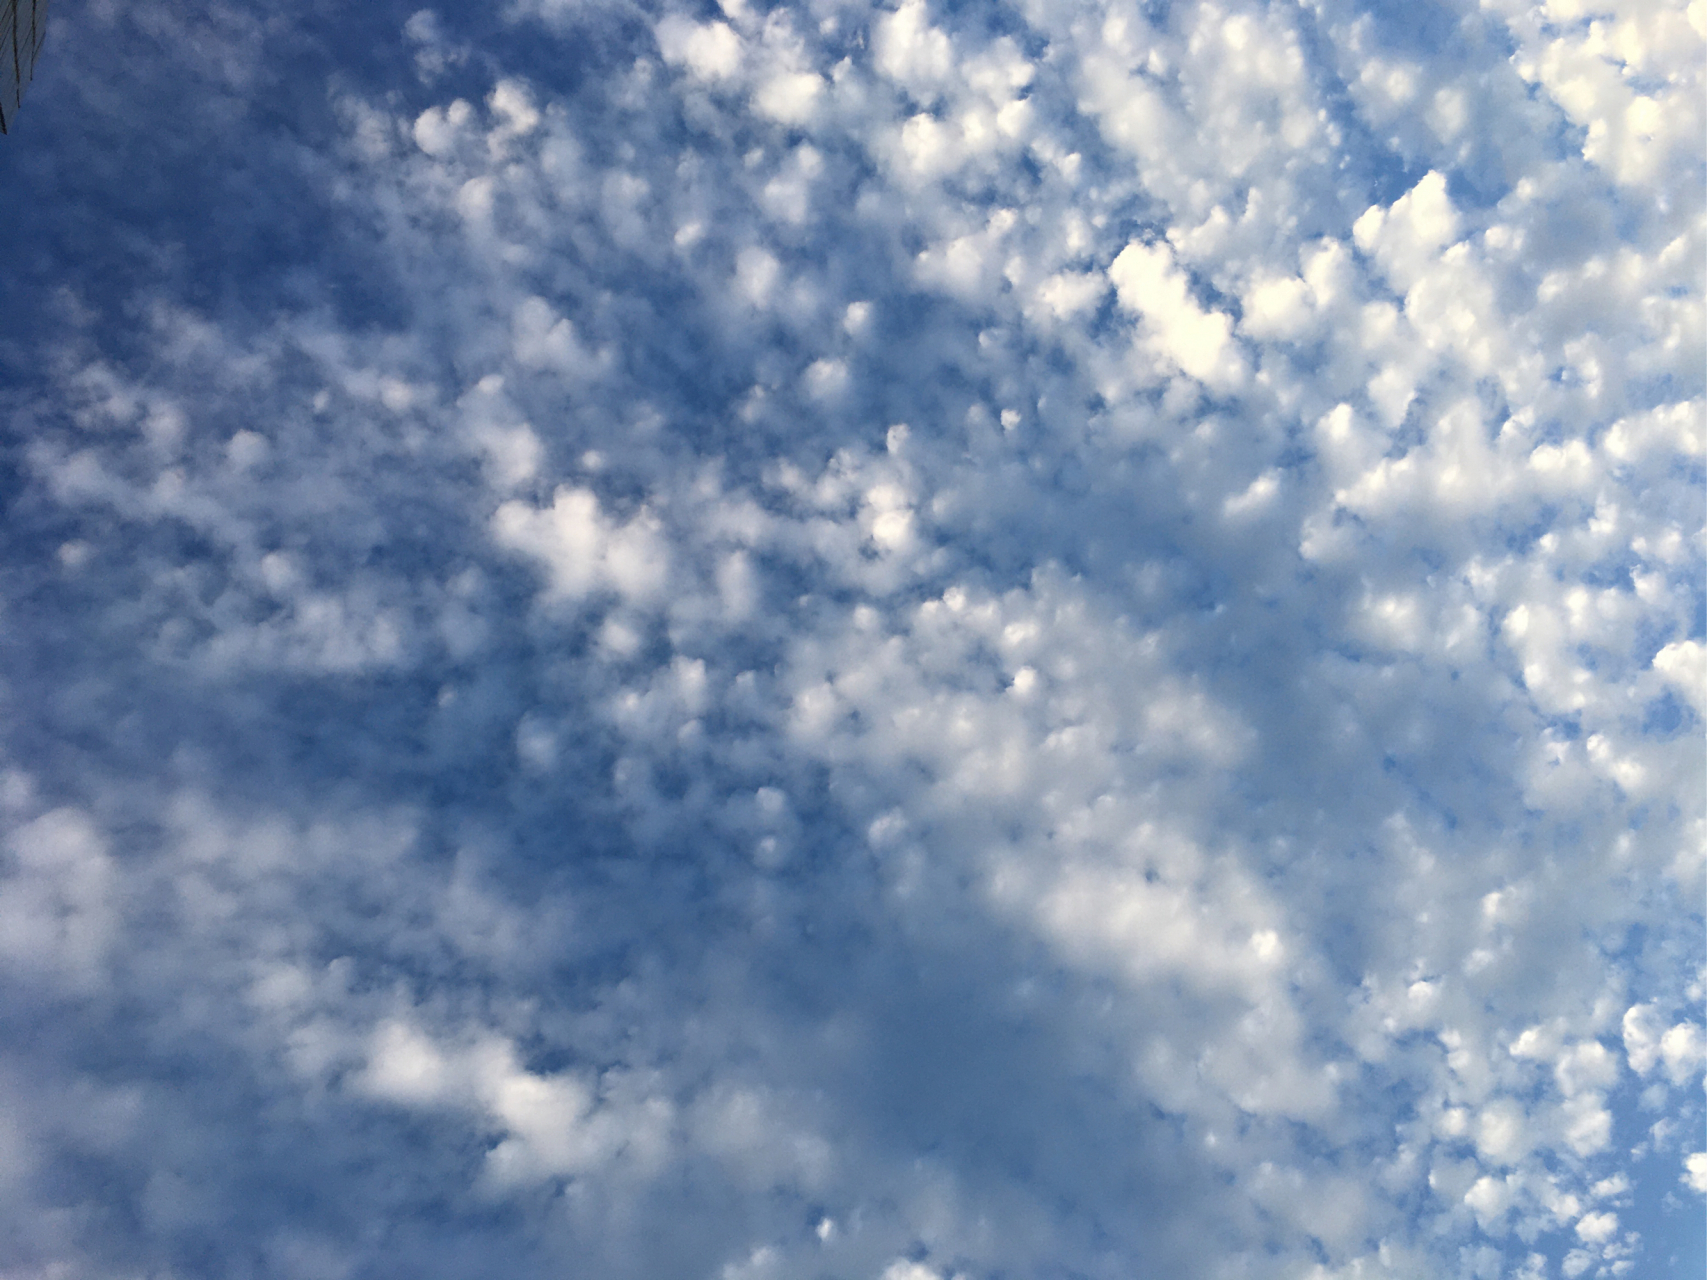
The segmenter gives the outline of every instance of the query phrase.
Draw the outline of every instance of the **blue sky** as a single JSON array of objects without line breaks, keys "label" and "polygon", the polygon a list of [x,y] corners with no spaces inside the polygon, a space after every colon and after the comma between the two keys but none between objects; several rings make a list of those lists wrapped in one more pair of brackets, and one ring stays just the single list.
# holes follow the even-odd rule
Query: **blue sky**
[{"label": "blue sky", "polygon": [[927,1279],[1696,1276],[1703,1265],[1704,429],[1702,4],[1125,4],[690,6],[535,0],[490,6],[62,3],[0,166],[9,244],[0,290],[0,1277]]}]

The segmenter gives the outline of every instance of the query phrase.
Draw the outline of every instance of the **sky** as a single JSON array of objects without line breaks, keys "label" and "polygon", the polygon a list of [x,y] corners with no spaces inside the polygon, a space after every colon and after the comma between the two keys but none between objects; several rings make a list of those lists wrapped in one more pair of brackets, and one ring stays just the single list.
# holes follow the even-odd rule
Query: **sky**
[{"label": "sky", "polygon": [[495,4],[56,0],[39,66],[0,163],[0,1280],[1515,1280],[1699,1276],[1704,1262],[1707,814],[1704,0],[1206,0],[502,1]]}]

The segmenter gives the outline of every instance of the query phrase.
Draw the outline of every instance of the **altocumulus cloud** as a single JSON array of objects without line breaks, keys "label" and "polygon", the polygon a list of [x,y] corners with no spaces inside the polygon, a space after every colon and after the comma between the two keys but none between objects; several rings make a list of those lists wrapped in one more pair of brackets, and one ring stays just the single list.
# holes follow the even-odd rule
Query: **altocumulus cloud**
[{"label": "altocumulus cloud", "polygon": [[67,4],[0,166],[9,222],[0,341],[5,552],[0,587],[0,1276],[46,1277],[1198,1278],[1547,1277],[1688,1274],[1701,1262],[1703,899],[1703,4],[1667,0],[945,3],[367,5]]}]

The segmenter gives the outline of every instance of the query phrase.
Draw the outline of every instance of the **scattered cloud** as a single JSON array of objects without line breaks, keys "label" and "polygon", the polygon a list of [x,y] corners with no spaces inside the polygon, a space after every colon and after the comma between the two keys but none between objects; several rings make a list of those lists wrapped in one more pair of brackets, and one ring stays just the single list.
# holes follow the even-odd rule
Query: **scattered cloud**
[{"label": "scattered cloud", "polygon": [[5,567],[0,574],[0,1272],[23,1275],[783,1277],[955,1280],[997,1275],[1619,1276],[1684,1247],[1703,1186],[1703,360],[1700,5],[1136,5],[666,7],[534,1],[484,10],[161,11],[69,5],[0,164],[19,213],[0,324]]}]

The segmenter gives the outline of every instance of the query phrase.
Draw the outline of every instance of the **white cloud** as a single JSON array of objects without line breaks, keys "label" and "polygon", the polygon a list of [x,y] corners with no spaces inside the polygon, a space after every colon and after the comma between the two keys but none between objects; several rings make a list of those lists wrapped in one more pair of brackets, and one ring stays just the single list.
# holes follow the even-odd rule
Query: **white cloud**
[{"label": "white cloud", "polygon": [[932,93],[948,81],[954,70],[953,48],[948,36],[930,23],[924,0],[906,0],[893,11],[879,18],[874,25],[874,45],[877,66],[882,73],[898,81],[917,96],[928,100]]},{"label": "white cloud", "polygon": [[725,80],[735,75],[741,63],[742,45],[740,37],[724,22],[695,23],[674,14],[661,21],[657,30],[659,47],[667,61],[684,65],[697,77],[710,80]]},{"label": "white cloud", "polygon": [[1682,1179],[1689,1188],[1703,1195],[1707,1195],[1707,1153],[1692,1153],[1685,1159],[1685,1172]]},{"label": "white cloud", "polygon": [[1671,641],[1656,653],[1652,662],[1653,667],[1681,692],[1699,714],[1707,715],[1707,647],[1695,640]]},{"label": "white cloud", "polygon": [[644,510],[620,525],[603,514],[597,496],[588,489],[560,486],[549,508],[536,508],[515,499],[500,506],[491,521],[498,544],[536,558],[546,567],[553,594],[573,600],[599,589],[610,589],[631,600],[645,600],[656,596],[667,582],[669,549],[656,519]]},{"label": "white cloud", "polygon": [[1123,248],[1108,270],[1123,309],[1143,316],[1149,342],[1154,350],[1192,376],[1222,391],[1236,388],[1244,378],[1245,367],[1231,334],[1231,319],[1222,312],[1204,310],[1191,295],[1189,280],[1177,267],[1168,246],[1134,243]]},{"label": "white cloud", "polygon": [[34,91],[50,149],[6,152],[20,192],[19,288],[53,303],[0,324],[8,446],[0,671],[0,1001],[25,1028],[0,1053],[7,1236],[20,1267],[333,1273],[801,1276],[918,1280],[1010,1273],[1350,1276],[1586,1272],[1625,1266],[1666,1194],[1632,1148],[1677,1151],[1681,1125],[1638,1110],[1689,1107],[1707,1049],[1700,1025],[1702,420],[1698,25],[1680,9],[1489,4],[1447,22],[1325,1],[1311,11],[1218,4],[773,9],[727,1],[719,14],[550,3],[413,16],[399,66],[342,53],[396,42],[365,9],[338,17],[337,75],[254,101],[282,30],[237,6],[217,32],[115,10],[64,47],[75,71]]},{"label": "white cloud", "polygon": [[0,935],[8,967],[26,972],[40,969],[49,984],[64,983],[74,990],[98,988],[117,923],[114,872],[106,838],[87,814],[74,808],[56,809],[12,830],[7,841],[9,867],[0,888]]},{"label": "white cloud", "polygon": [[1604,1243],[1618,1231],[1618,1218],[1616,1214],[1607,1212],[1585,1214],[1575,1225],[1575,1234],[1586,1243],[1595,1244]]}]

